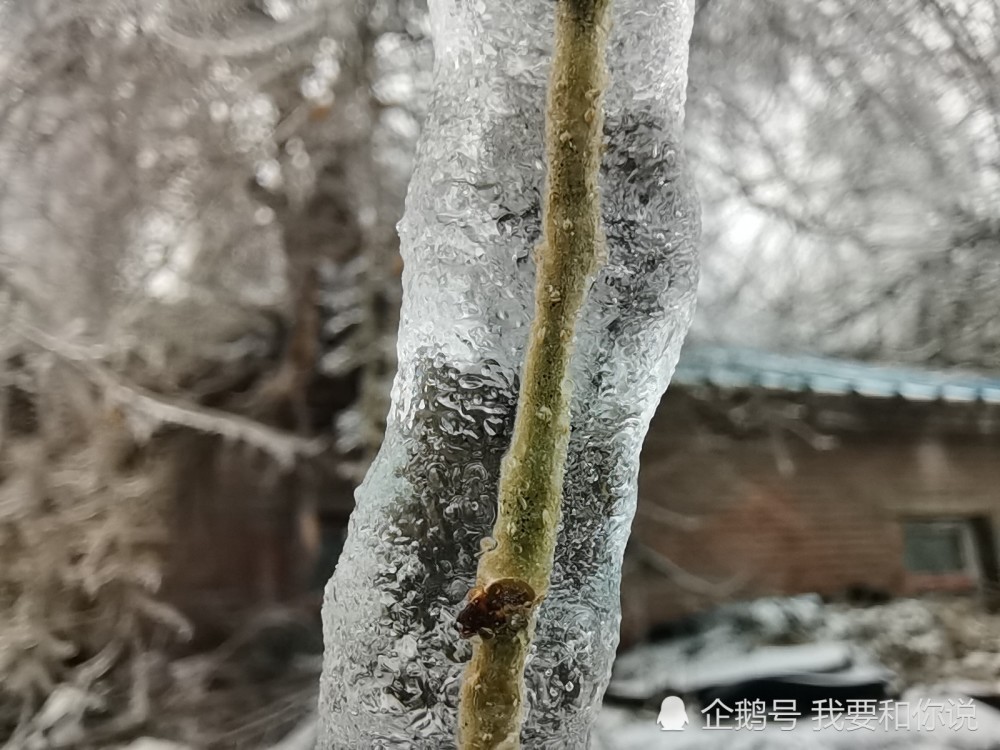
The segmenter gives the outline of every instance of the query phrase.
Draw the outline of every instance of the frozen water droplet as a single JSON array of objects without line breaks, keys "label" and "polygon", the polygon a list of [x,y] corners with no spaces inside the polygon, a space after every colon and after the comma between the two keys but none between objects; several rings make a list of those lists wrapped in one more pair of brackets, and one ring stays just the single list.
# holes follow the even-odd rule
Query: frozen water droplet
[{"label": "frozen water droplet", "polygon": [[276,190],[280,188],[283,182],[280,165],[277,161],[273,159],[260,161],[257,165],[255,173],[256,180],[260,186],[268,190]]},{"label": "frozen water droplet", "polygon": [[270,206],[260,206],[254,210],[254,222],[259,226],[266,226],[271,224],[275,219],[275,212]]}]

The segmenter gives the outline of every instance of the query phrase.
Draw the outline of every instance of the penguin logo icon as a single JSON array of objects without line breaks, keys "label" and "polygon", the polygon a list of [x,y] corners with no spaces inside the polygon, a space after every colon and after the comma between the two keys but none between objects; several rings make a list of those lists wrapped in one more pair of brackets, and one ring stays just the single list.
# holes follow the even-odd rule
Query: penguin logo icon
[{"label": "penguin logo icon", "polygon": [[657,720],[658,725],[662,731],[683,731],[689,722],[684,701],[679,696],[667,696],[662,702],[659,714]]}]

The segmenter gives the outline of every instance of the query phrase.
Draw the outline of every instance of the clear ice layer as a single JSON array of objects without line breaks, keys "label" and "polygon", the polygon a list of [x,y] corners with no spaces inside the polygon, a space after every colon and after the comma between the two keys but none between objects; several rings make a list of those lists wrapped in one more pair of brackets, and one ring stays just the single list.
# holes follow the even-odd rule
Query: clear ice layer
[{"label": "clear ice layer", "polygon": [[[500,460],[509,443],[526,340],[533,308],[534,248],[540,240],[540,207],[544,176],[544,110],[555,3],[551,0],[430,0],[436,57],[434,92],[400,230],[405,267],[399,358],[385,443],[360,489],[343,556],[327,588],[324,612],[326,651],[320,702],[322,749],[454,748],[460,679],[472,645],[458,637],[454,620],[474,579],[481,541],[493,527]],[[601,193],[609,256],[590,291],[577,332],[572,370],[573,410],[562,519],[551,590],[540,609],[536,639],[526,670],[528,701],[522,743],[529,750],[586,748],[618,642],[620,565],[635,507],[639,452],[648,423],[673,370],[693,311],[697,274],[698,206],[681,148],[688,43],[694,5],[689,0],[614,0]]]}]

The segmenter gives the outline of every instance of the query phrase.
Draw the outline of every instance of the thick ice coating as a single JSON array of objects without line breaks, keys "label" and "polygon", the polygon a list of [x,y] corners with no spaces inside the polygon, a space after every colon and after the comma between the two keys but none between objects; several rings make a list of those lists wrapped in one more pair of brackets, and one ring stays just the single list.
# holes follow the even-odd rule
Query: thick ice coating
[{"label": "thick ice coating", "polygon": [[[441,748],[454,746],[460,678],[472,646],[459,637],[455,619],[475,578],[477,556],[494,523],[500,461],[509,441],[534,294],[533,249],[538,242],[544,171],[544,108],[553,19],[553,0],[431,0],[436,58],[434,95],[400,229],[405,266],[398,367],[386,441],[359,491],[343,556],[328,587],[324,609],[326,653],[320,701],[322,749]],[[572,426],[560,534],[551,590],[540,608],[535,647],[527,665],[528,707],[522,742],[529,750],[586,748],[618,643],[620,564],[635,506],[639,451],[650,419],[673,369],[692,314],[697,274],[698,210],[681,149],[688,41],[693,11],[691,0],[615,0],[608,61],[611,79],[605,102],[607,147],[601,185],[608,258],[590,292],[574,343]]]}]

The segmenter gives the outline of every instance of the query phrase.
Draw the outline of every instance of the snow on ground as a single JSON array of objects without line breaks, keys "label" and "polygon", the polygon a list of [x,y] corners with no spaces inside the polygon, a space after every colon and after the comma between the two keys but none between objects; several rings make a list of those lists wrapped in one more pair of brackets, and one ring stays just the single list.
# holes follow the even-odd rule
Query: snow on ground
[{"label": "snow on ground", "polygon": [[[612,698],[634,699],[671,690],[684,691],[690,683],[706,680],[704,673],[721,663],[758,665],[782,653],[798,662],[802,671],[827,671],[831,668],[808,662],[839,659],[845,644],[850,644],[851,660],[856,664],[869,662],[886,666],[898,676],[893,687],[901,689],[945,681],[966,680],[995,683],[1000,677],[1000,615],[985,612],[973,598],[938,600],[902,599],[867,607],[823,603],[817,595],[771,598],[725,606],[700,618],[689,634],[659,642],[646,644],[619,655],[607,695]],[[757,655],[773,643],[786,646],[764,657]],[[800,652],[787,648],[788,644],[814,644]]]},{"label": "snow on ground", "polygon": [[[984,611],[974,599],[917,600],[903,599],[866,607],[823,603],[817,596],[757,600],[724,607],[700,619],[685,635],[639,647],[619,656],[594,736],[597,750],[945,750],[1000,750],[1000,711],[969,696],[1000,695],[1000,617]],[[762,729],[706,728],[702,707],[689,700],[686,713],[690,723],[684,731],[662,731],[655,710],[615,705],[615,699],[652,705],[669,693],[687,694],[715,681],[738,682],[741,678],[792,671],[845,673],[855,668],[880,670],[884,664],[895,674],[889,693],[900,698],[880,703],[877,720],[798,716],[793,728],[765,719]],[[844,671],[845,660],[853,666]]]}]

